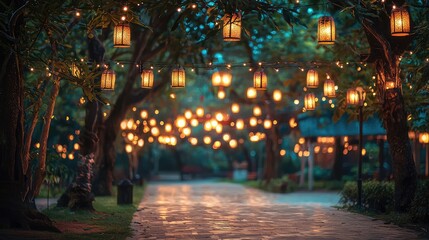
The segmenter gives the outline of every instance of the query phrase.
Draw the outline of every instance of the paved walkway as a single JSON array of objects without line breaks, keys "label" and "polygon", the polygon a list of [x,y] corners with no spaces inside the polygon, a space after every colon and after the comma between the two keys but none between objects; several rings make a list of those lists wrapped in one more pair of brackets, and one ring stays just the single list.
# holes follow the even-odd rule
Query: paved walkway
[{"label": "paved walkway", "polygon": [[240,185],[224,183],[185,183],[183,184],[153,184],[148,186],[146,193],[132,221],[133,235],[130,239],[277,239],[396,239],[418,239],[417,233],[375,220],[368,217],[339,210],[328,206],[338,202],[338,195],[325,193],[268,194],[255,189],[246,188]]}]

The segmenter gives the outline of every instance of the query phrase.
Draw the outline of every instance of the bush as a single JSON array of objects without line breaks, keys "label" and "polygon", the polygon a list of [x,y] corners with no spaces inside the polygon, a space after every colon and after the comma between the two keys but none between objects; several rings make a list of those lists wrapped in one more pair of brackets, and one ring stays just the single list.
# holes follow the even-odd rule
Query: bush
[{"label": "bush", "polygon": [[412,203],[412,205],[410,209],[410,213],[411,219],[415,222],[429,222],[429,181],[422,181],[418,183],[418,184],[415,197]]},{"label": "bush", "polygon": [[[393,182],[382,182],[371,180],[363,183],[362,190],[362,206],[365,208],[377,211],[384,212],[389,211],[393,208],[394,204],[393,200],[394,194],[394,186]],[[344,206],[349,207],[353,207],[357,205],[358,199],[358,195],[357,186],[356,182],[347,182],[344,187],[341,193],[341,197],[340,201]]]}]

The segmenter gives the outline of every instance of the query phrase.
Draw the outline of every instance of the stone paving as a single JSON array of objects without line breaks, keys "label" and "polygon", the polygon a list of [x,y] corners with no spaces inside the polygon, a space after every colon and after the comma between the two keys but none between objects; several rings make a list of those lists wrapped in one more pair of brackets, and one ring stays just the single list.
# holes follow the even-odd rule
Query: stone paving
[{"label": "stone paving", "polygon": [[[135,213],[131,225],[134,234],[130,239],[247,239],[405,239],[418,239],[417,233],[410,230],[397,227],[368,217],[339,210],[328,206],[338,200],[338,196],[332,194],[322,193],[294,193],[293,197],[288,197],[288,194],[270,194],[236,184],[222,183],[186,183],[182,184],[157,184],[149,185],[137,212]],[[305,201],[300,202],[300,194]]]}]

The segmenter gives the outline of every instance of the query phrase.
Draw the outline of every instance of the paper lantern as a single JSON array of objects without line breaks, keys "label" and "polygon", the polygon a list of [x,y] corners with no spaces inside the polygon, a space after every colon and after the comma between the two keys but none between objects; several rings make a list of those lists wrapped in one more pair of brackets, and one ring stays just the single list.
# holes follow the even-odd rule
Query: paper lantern
[{"label": "paper lantern", "polygon": [[272,121],[269,119],[265,119],[263,123],[264,128],[266,129],[270,129],[272,126]]},{"label": "paper lantern", "polygon": [[196,110],[196,115],[199,117],[203,117],[204,115],[204,108],[202,107],[198,107]]},{"label": "paper lantern", "polygon": [[119,48],[125,48],[130,47],[131,38],[131,34],[130,25],[127,23],[118,23],[120,24],[116,24],[114,28],[114,40],[113,38],[114,47]]},{"label": "paper lantern", "polygon": [[242,130],[244,127],[244,123],[243,119],[238,119],[237,118],[236,123],[235,125],[238,130]]},{"label": "paper lantern", "polygon": [[248,88],[246,93],[247,97],[247,98],[252,99],[256,98],[257,96],[257,92],[255,88],[249,87],[251,88]]},{"label": "paper lantern", "polygon": [[256,117],[251,117],[249,120],[249,125],[253,127],[255,127],[258,123],[258,121]]},{"label": "paper lantern", "polygon": [[238,144],[237,140],[233,139],[232,138],[229,142],[230,147],[232,148],[236,148]]},{"label": "paper lantern", "polygon": [[347,92],[346,98],[347,104],[351,105],[355,105],[359,104],[359,96],[357,91],[355,90],[357,89],[351,88],[353,89],[348,89]]},{"label": "paper lantern", "polygon": [[228,87],[231,85],[232,79],[232,74],[229,72],[222,71],[218,71],[212,74],[212,84],[213,86],[222,87]]},{"label": "paper lantern", "polygon": [[255,71],[254,76],[254,88],[257,90],[266,90],[267,84],[267,77],[263,70],[261,69],[262,70]]},{"label": "paper lantern", "polygon": [[276,90],[273,91],[273,100],[277,102],[281,101],[282,97],[282,93],[281,91],[276,89]]},{"label": "paper lantern", "polygon": [[424,144],[428,144],[429,142],[429,133],[427,132],[423,132],[419,134],[419,142]]},{"label": "paper lantern", "polygon": [[240,108],[239,104],[235,103],[234,102],[231,106],[231,109],[232,113],[239,113],[240,109]]},{"label": "paper lantern", "polygon": [[153,87],[154,79],[154,75],[153,70],[147,69],[148,70],[143,70],[141,74],[141,88],[151,88]]},{"label": "paper lantern", "polygon": [[255,106],[253,109],[253,115],[256,116],[261,116],[262,112],[261,108],[259,106]]},{"label": "paper lantern", "polygon": [[315,108],[316,103],[315,99],[315,95],[313,93],[309,93],[305,95],[304,103],[306,111],[307,110],[314,110]]},{"label": "paper lantern", "polygon": [[333,17],[327,16],[323,16],[319,18],[318,25],[318,43],[323,45],[327,45],[334,44],[335,42],[335,37],[336,33],[335,24]]},{"label": "paper lantern", "polygon": [[224,99],[226,96],[226,94],[224,90],[222,89],[220,89],[217,94],[219,100],[220,99]]},{"label": "paper lantern", "polygon": [[173,69],[172,74],[172,78],[171,87],[174,88],[181,88],[185,87],[185,71],[182,67],[178,67],[178,68]]},{"label": "paper lantern", "polygon": [[241,14],[237,13],[233,13],[235,14],[226,14],[224,17],[223,33],[223,37],[224,41],[240,41],[241,39]]},{"label": "paper lantern", "polygon": [[407,36],[410,34],[410,16],[408,11],[404,8],[394,8],[391,13],[390,25],[391,31],[391,35],[396,37]]},{"label": "paper lantern", "polygon": [[311,69],[307,71],[306,84],[308,88],[317,88],[319,84],[319,79],[317,70]]},{"label": "paper lantern", "polygon": [[100,86],[102,90],[114,90],[115,86],[116,75],[114,71],[112,70],[107,69],[103,71],[101,77],[101,86]]},{"label": "paper lantern", "polygon": [[175,124],[177,128],[184,128],[187,124],[186,118],[183,116],[178,116],[176,119]]},{"label": "paper lantern", "polygon": [[332,98],[336,96],[335,87],[335,82],[333,80],[327,79],[324,83],[324,96],[327,97]]}]

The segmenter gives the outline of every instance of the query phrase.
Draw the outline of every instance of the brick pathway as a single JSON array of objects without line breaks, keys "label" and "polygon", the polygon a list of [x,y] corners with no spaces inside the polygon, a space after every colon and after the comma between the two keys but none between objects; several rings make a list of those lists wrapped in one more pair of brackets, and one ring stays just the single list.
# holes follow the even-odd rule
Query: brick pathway
[{"label": "brick pathway", "polygon": [[161,184],[149,185],[144,198],[135,214],[131,224],[134,236],[129,239],[286,239],[418,239],[417,233],[375,220],[368,217],[339,210],[322,204],[307,203],[301,204],[294,199],[289,203],[280,197],[286,195],[271,194],[233,184],[223,183],[208,183],[194,184],[186,183],[182,184]]}]

